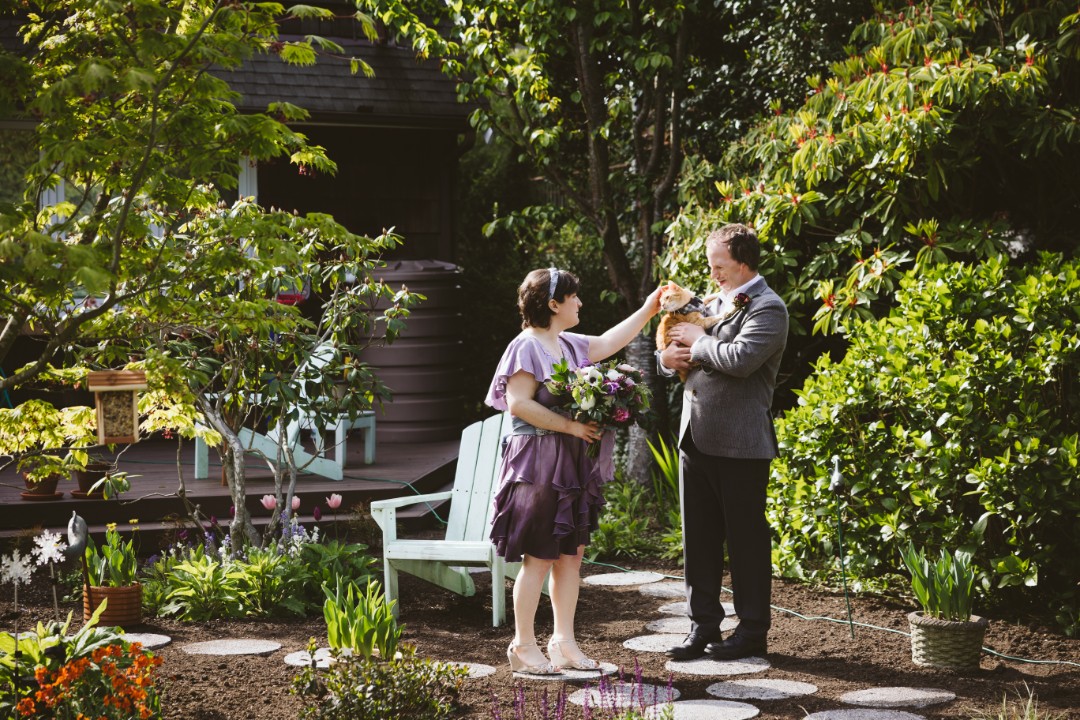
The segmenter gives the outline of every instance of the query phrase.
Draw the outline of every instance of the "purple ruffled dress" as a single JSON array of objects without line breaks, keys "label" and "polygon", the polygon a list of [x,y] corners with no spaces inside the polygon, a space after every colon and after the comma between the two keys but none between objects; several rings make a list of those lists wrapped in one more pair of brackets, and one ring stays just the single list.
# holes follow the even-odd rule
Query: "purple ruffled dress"
[{"label": "purple ruffled dress", "polygon": [[[600,511],[604,504],[601,488],[614,474],[612,458],[614,434],[606,431],[601,440],[599,458],[590,458],[586,453],[586,443],[579,438],[563,433],[540,435],[511,435],[503,456],[490,536],[498,554],[510,562],[520,562],[524,553],[540,559],[555,560],[562,554],[575,555],[579,546],[588,543],[591,532],[597,528]],[[485,402],[497,410],[507,411],[506,388],[508,379],[521,369],[532,374],[540,384],[535,399],[546,407],[554,407],[556,402],[543,383],[549,380],[555,361],[538,340],[522,333],[512,341],[502,356]],[[571,370],[588,365],[588,336],[565,332],[559,335],[559,344]]]}]

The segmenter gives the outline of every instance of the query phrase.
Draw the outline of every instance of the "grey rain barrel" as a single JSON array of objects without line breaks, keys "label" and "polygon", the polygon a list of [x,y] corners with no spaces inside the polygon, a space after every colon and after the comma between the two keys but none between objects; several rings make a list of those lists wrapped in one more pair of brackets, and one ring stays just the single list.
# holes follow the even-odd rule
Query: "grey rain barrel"
[{"label": "grey rain barrel", "polygon": [[[373,367],[376,375],[392,392],[392,400],[379,409],[376,403],[376,436],[380,442],[419,442],[458,439],[462,428],[463,398],[459,388],[463,358],[460,269],[453,264],[434,260],[391,261],[386,268],[376,269],[374,274],[396,292],[403,286],[428,298],[413,307],[404,332],[390,345],[386,345],[377,337],[360,357]],[[383,310],[389,303],[385,301],[376,307]]]}]

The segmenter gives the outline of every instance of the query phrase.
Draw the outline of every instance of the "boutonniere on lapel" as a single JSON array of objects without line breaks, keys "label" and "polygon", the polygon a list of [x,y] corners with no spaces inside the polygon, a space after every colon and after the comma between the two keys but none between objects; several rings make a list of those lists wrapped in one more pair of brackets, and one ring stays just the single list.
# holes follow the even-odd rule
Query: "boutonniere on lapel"
[{"label": "boutonniere on lapel", "polygon": [[751,299],[746,293],[738,293],[733,301],[733,307],[726,313],[722,316],[721,321],[726,321],[749,306]]}]

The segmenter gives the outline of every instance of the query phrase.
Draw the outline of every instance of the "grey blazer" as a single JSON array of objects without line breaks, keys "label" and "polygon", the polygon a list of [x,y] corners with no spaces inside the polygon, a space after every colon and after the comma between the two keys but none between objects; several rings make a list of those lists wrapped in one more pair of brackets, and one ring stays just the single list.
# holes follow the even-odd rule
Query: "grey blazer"
[{"label": "grey blazer", "polygon": [[[746,307],[712,328],[711,333],[698,339],[691,347],[691,358],[697,365],[688,375],[685,385],[679,440],[689,431],[697,448],[708,455],[745,459],[771,459],[777,456],[777,443],[770,410],[778,371],[788,335],[788,311],[780,297],[770,289],[762,277],[745,292],[752,299]],[[718,298],[707,309],[710,315],[718,314],[720,302]],[[661,373],[669,376],[673,372],[660,366]]]}]

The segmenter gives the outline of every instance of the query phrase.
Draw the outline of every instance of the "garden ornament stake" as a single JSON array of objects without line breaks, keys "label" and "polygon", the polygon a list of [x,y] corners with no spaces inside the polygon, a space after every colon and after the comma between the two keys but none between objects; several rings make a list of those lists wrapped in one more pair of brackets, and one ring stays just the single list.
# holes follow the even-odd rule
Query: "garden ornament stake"
[{"label": "garden ornament stake", "polygon": [[855,635],[852,613],[846,580],[846,573],[840,505],[840,493],[845,489],[839,466],[839,456],[833,456],[833,471],[831,477],[830,488],[836,499],[836,513],[842,580],[850,632],[853,640]]},{"label": "garden ornament stake", "polygon": [[90,588],[90,583],[88,569],[85,559],[85,551],[88,534],[88,528],[84,519],[74,511],[69,521],[67,534],[68,540],[68,546],[65,551],[66,557],[80,559],[85,587]]}]

